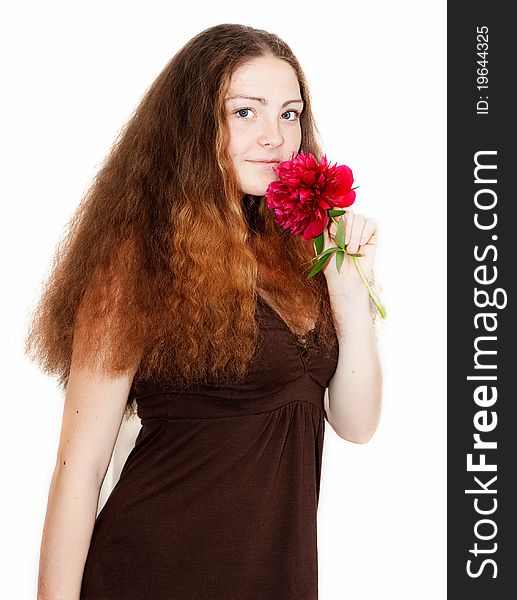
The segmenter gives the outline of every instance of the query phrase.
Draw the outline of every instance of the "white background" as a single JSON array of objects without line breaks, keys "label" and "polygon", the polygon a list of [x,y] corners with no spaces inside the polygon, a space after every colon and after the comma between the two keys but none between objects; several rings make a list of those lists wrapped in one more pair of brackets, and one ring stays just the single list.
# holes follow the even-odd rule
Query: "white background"
[{"label": "white background", "polygon": [[211,2],[17,2],[1,15],[2,107],[2,249],[2,424],[0,456],[2,460],[1,563],[0,598],[35,599],[40,538],[61,423],[63,399],[55,384],[22,356],[22,343],[29,309],[35,302],[59,237],[120,129],[158,73],[177,50],[199,31],[222,22],[243,23],[278,33],[293,49],[308,77],[324,148],[330,160],[351,166],[359,189],[354,211],[378,219],[379,240],[375,267],[388,317],[377,330],[384,377],[383,411],[380,426],[368,445],[355,445],[339,438],[327,423],[318,522],[320,600],[371,600],[381,598],[436,600],[446,597],[446,307],[446,129],[445,88],[446,25],[445,2],[377,1],[335,2],[227,1]]}]

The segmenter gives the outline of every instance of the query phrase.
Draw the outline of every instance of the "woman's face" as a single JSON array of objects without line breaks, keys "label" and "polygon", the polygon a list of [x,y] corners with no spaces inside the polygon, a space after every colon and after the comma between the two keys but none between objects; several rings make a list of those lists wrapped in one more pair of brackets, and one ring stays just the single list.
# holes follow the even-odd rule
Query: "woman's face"
[{"label": "woman's face", "polygon": [[293,153],[298,154],[301,140],[300,114],[303,108],[298,80],[294,70],[286,61],[270,56],[262,56],[251,60],[235,70],[231,78],[225,100],[225,104],[229,134],[228,150],[238,181],[241,192],[248,195],[264,196],[269,183],[277,179],[273,169],[280,162],[290,159]]}]

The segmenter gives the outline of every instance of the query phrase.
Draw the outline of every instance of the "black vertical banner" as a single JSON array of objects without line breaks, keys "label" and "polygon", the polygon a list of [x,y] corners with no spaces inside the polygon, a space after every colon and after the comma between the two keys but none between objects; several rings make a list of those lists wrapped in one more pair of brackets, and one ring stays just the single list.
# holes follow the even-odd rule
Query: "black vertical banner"
[{"label": "black vertical banner", "polygon": [[516,523],[517,503],[517,399],[513,379],[517,377],[517,350],[515,318],[515,280],[517,276],[517,230],[515,216],[517,204],[516,100],[512,90],[517,79],[514,20],[508,13],[512,3],[492,2],[448,3],[448,65],[447,76],[448,98],[448,264],[447,268],[448,296],[448,597],[500,600],[517,597],[517,538]]}]

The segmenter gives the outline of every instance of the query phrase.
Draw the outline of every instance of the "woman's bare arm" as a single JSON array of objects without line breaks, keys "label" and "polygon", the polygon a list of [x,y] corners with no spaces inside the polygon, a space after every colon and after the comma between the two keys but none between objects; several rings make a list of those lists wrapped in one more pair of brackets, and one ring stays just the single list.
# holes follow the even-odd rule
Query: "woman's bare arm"
[{"label": "woman's bare arm", "polygon": [[361,444],[369,441],[378,426],[382,401],[382,373],[374,331],[371,320],[368,291],[361,282],[353,293],[330,297],[336,321],[339,347],[339,358],[335,373],[328,386],[328,407],[326,408],[329,422],[338,435],[346,440]]},{"label": "woman's bare arm", "polygon": [[113,379],[76,366],[73,359],[66,391],[59,445],[54,473],[51,482],[40,552],[38,583],[38,600],[79,600],[83,571],[95,521],[100,489],[107,470],[122,420],[134,372]]}]

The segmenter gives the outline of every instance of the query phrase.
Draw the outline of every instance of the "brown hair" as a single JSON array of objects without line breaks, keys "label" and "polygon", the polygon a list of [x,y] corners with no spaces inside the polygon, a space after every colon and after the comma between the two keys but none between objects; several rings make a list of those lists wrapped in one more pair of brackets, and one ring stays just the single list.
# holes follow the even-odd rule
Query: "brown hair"
[{"label": "brown hair", "polygon": [[[279,228],[261,198],[240,195],[226,150],[227,136],[224,96],[233,71],[254,56],[272,55],[288,62],[297,74],[304,106],[301,116],[301,149],[321,157],[308,89],[302,69],[289,47],[276,35],[242,25],[224,24],[207,29],[193,38],[171,59],[153,83],[120,134],[69,223],[64,237],[57,246],[52,269],[32,316],[24,350],[47,373],[57,376],[60,385],[66,388],[71,362],[74,330],[81,326],[83,346],[74,351],[74,361],[116,375],[138,366],[133,384],[155,376],[179,386],[211,381],[223,382],[244,376],[256,346],[259,331],[255,317],[258,292],[272,301],[281,314],[288,316],[292,329],[304,330],[308,318],[319,318],[319,338],[327,347],[335,341],[330,304],[323,273],[307,280],[307,270],[314,255],[312,243],[304,244],[301,238]],[[130,394],[126,408],[134,410],[134,397]]]}]

